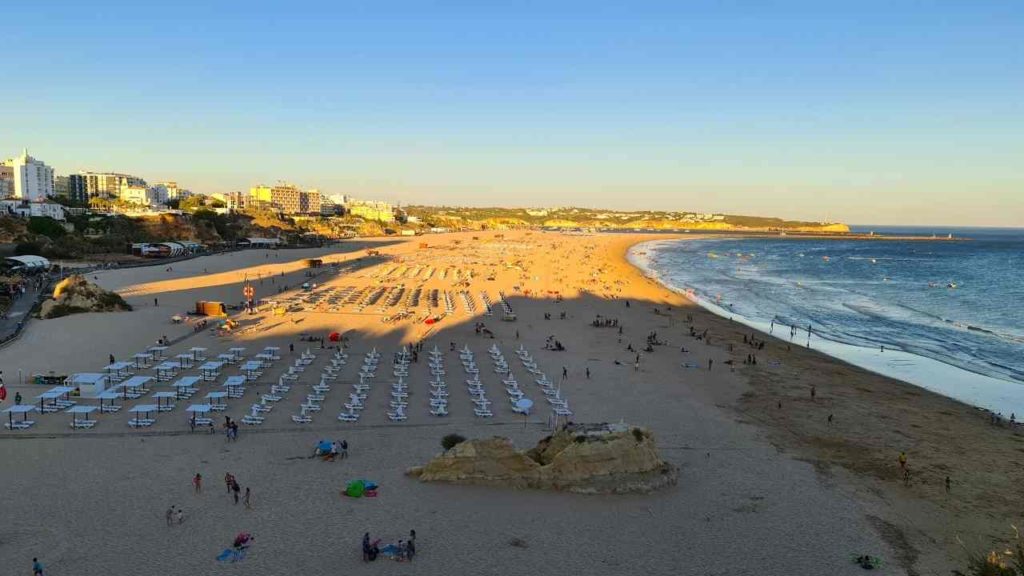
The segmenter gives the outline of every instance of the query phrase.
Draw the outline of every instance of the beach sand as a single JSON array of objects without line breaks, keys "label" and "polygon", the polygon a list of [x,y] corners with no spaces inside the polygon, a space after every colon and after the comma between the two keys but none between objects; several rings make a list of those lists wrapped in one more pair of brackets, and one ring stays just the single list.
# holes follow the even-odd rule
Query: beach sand
[{"label": "beach sand", "polygon": [[[358,573],[601,574],[860,574],[851,558],[864,553],[884,558],[884,574],[944,574],[962,557],[954,536],[1002,538],[1020,507],[1020,436],[990,425],[980,412],[934,394],[852,367],[815,352],[769,340],[756,368],[742,365],[744,327],[706,312],[642,275],[624,259],[627,247],[650,238],[639,235],[572,235],[538,232],[448,234],[405,240],[355,241],[324,249],[236,252],[159,266],[101,272],[94,281],[123,295],[136,309],[128,313],[88,314],[31,323],[22,338],[0,350],[10,400],[18,390],[30,403],[45,387],[18,383],[18,374],[100,371],[112,355],[126,359],[167,335],[173,355],[201,345],[212,355],[243,345],[250,356],[268,345],[283,347],[283,357],[242,399],[229,401],[228,414],[237,420],[289,363],[288,345],[319,354],[313,365],[259,427],[243,426],[238,442],[228,443],[223,434],[189,433],[182,400],[145,432],[130,429],[127,412],[99,416],[95,430],[71,431],[67,414],[34,415],[38,425],[27,431],[0,431],[3,497],[0,502],[0,566],[24,571],[37,555],[52,574]],[[471,437],[505,435],[524,448],[546,435],[548,414],[543,409],[524,422],[506,403],[485,351],[496,343],[527,390],[529,379],[512,352],[525,345],[550,377],[560,383],[578,422],[621,421],[646,426],[654,432],[665,458],[681,468],[678,486],[646,496],[593,496],[419,483],[403,473],[440,452],[440,437],[453,431]],[[169,322],[202,298],[239,303],[244,279],[252,280],[260,298],[289,298],[303,281],[318,282],[317,292],[377,286],[451,290],[457,312],[430,326],[426,295],[411,319],[384,324],[400,307],[316,309],[276,317],[270,310],[238,317],[243,329],[226,337]],[[379,373],[358,424],[336,421],[362,353],[376,347],[385,366],[400,346],[421,340],[446,352],[452,415],[442,419],[428,415],[426,356],[411,368],[409,421],[394,424],[385,417],[389,377]],[[296,425],[289,419],[329,354],[298,339],[302,333],[322,335],[342,331],[350,338],[350,361],[311,425]],[[495,418],[474,418],[452,343],[476,351],[484,384],[496,401]],[[388,561],[362,564],[359,545],[363,532],[393,543],[412,530],[418,535],[414,567]],[[244,562],[224,566],[214,559],[241,530],[254,533],[255,543]],[[348,440],[351,458],[333,464],[307,458],[319,438]],[[481,290],[497,304],[500,289],[519,317],[514,323],[482,315]],[[338,495],[347,480],[371,478],[382,486],[377,498],[349,499]],[[234,504],[222,483],[226,471],[253,490],[253,510]],[[642,355],[638,371],[626,346],[641,347],[652,330],[667,344]],[[457,292],[468,271],[477,314],[468,314]],[[301,261],[310,256],[335,264],[309,279]],[[184,525],[167,527],[162,514],[171,504],[185,509]],[[911,486],[904,486],[896,458],[905,449],[913,472]],[[589,325],[597,314],[619,319],[624,332]],[[203,494],[193,495],[190,482],[197,471],[206,479]],[[689,338],[690,318],[697,331],[709,329],[710,343]],[[568,348],[560,353],[542,348],[552,334]],[[475,321],[494,331],[494,340],[475,333]],[[946,474],[953,478],[952,494],[941,486]]]}]

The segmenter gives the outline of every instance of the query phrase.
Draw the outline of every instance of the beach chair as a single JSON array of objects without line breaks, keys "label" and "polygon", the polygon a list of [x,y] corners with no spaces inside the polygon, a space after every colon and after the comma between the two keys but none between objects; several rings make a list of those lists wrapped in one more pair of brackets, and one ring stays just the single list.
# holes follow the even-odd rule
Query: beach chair
[{"label": "beach chair", "polygon": [[397,422],[405,421],[407,418],[405,414],[401,412],[387,412],[387,417],[388,415],[389,420]]},{"label": "beach chair", "polygon": [[72,421],[71,426],[74,429],[90,429],[94,427],[97,422],[96,420],[81,419],[77,419]]},{"label": "beach chair", "polygon": [[322,405],[321,405],[313,401],[306,400],[308,401],[300,405],[300,409],[306,412],[318,412],[322,410]]},{"label": "beach chair", "polygon": [[260,415],[260,411],[256,407],[259,405],[254,405],[250,413],[244,416],[243,416],[241,420],[243,424],[252,425],[261,425],[264,421],[264,417]]},{"label": "beach chair", "polygon": [[261,395],[261,400],[268,402],[277,402],[281,400],[282,396],[271,393]]},{"label": "beach chair", "polygon": [[489,409],[485,408],[474,408],[474,414],[478,417],[483,417],[485,418],[494,416],[493,414]]},{"label": "beach chair", "polygon": [[291,418],[293,422],[301,424],[312,423],[312,417],[307,414],[303,413],[298,415],[292,415]]},{"label": "beach chair", "polygon": [[338,415],[337,420],[345,422],[354,422],[358,421],[358,413],[347,413],[343,412]]}]

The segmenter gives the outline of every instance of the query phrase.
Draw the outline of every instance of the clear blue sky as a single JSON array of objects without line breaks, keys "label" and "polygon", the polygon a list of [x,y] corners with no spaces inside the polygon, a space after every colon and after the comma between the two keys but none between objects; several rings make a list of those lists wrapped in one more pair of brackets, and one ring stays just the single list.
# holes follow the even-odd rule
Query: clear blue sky
[{"label": "clear blue sky", "polygon": [[3,8],[0,155],[12,156],[25,146],[63,174],[84,169],[132,172],[153,181],[169,179],[201,192],[231,191],[281,179],[325,191],[414,203],[599,206],[612,208],[687,209],[867,223],[1024,225],[1024,2],[973,2],[762,2],[666,3],[520,2],[485,8],[478,2],[277,2],[177,2],[157,7],[145,2],[12,2]]}]

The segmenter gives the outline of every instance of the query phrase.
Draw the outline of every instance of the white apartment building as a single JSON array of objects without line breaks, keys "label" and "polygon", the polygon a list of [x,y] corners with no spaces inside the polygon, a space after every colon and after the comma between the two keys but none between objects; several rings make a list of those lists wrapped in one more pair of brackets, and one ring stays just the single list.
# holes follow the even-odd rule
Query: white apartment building
[{"label": "white apartment building", "polygon": [[54,182],[53,169],[42,162],[30,156],[26,148],[20,156],[8,160],[3,164],[12,169],[14,183],[13,198],[22,200],[39,201],[43,200],[54,195]]}]

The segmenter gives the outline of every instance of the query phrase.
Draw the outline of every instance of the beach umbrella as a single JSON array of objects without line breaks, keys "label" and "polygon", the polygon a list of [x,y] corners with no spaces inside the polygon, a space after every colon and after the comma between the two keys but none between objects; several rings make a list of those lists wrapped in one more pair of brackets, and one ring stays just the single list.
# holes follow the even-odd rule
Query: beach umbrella
[{"label": "beach umbrella", "polygon": [[342,335],[338,332],[331,332],[329,335],[329,340],[333,342],[337,342],[340,340],[341,336]]}]

